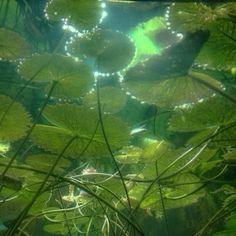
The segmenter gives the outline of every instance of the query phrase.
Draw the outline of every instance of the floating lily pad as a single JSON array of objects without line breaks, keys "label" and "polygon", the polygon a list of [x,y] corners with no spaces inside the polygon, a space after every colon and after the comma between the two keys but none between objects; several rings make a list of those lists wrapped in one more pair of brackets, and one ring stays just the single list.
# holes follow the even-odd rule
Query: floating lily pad
[{"label": "floating lily pad", "polygon": [[[177,185],[177,186],[171,188],[165,195],[167,197],[174,200],[175,199],[179,197],[183,197],[185,195],[189,194],[193,191],[202,186],[202,183],[200,183],[200,179],[196,176],[192,174],[188,173],[181,173],[174,177],[169,179],[168,182],[170,181],[171,182]],[[190,183],[192,182],[194,184],[187,184],[185,183]]]},{"label": "floating lily pad", "polygon": [[236,120],[236,107],[234,103],[225,99],[221,97],[212,97],[202,102],[198,103],[193,106],[189,108],[177,109],[171,118],[169,130],[173,131],[184,132],[188,132],[197,131],[209,128],[217,127],[229,124]]},{"label": "floating lily pad", "polygon": [[22,31],[23,23],[23,14],[19,14],[19,7],[18,2],[13,0],[7,1],[3,0],[2,2],[1,0],[0,15],[0,24],[5,26],[6,28],[11,29],[17,29],[17,30],[19,33],[21,29]]},{"label": "floating lily pad", "polygon": [[46,12],[47,16],[50,20],[56,21],[60,20],[67,19],[69,24],[82,29],[90,29],[96,26],[99,22],[102,16],[102,14],[103,10],[101,4],[102,2],[98,0],[53,0],[48,3],[48,4],[46,8]]},{"label": "floating lily pad", "polygon": [[30,49],[29,51],[30,46],[29,45],[25,40],[24,38],[23,38],[17,33],[13,31],[8,30],[4,28],[0,28],[0,58],[7,60],[14,60],[18,58],[24,57],[29,55]]},{"label": "floating lily pad", "polygon": [[[114,87],[104,87],[100,89],[100,99],[101,107],[104,112],[112,113],[116,113],[120,111],[125,105],[126,104],[127,96],[121,89]],[[84,103],[88,106],[92,108],[96,108],[97,106],[97,92],[95,91],[91,92],[93,93],[87,94],[84,98]]]},{"label": "floating lily pad", "polygon": [[[173,108],[173,107],[196,102],[201,99],[213,95],[214,91],[202,83],[195,79],[191,75],[191,74],[183,76],[177,76],[171,77],[168,72],[163,73],[163,77],[158,73],[160,69],[155,70],[154,65],[155,61],[151,66],[143,64],[130,69],[125,76],[124,87],[129,92],[139,100],[152,104],[155,104],[161,107],[168,108]],[[217,89],[222,89],[221,83],[209,76],[202,73],[194,73],[195,77]],[[170,76],[167,80],[166,74]],[[169,65],[164,65],[167,67]]]},{"label": "floating lily pad", "polygon": [[26,133],[30,125],[31,124],[29,115],[28,115],[23,106],[19,103],[14,101],[9,97],[1,95],[0,96],[0,140],[12,142],[17,140],[23,137]]},{"label": "floating lily pad", "polygon": [[[58,156],[57,155],[43,154],[36,154],[34,155],[28,156],[25,161],[26,163],[27,164],[35,168],[35,169],[45,171],[49,171],[54,164]],[[55,171],[56,172],[62,173],[67,168],[68,168],[71,163],[67,160],[63,158],[62,157],[56,166]]]},{"label": "floating lily pad", "polygon": [[83,57],[83,58],[88,60],[93,61],[95,67],[97,71],[104,73],[109,73],[116,72],[123,69],[128,66],[134,56],[135,52],[135,48],[129,37],[124,34],[120,32],[105,30],[98,30],[82,37],[73,38],[75,39],[68,45],[68,49],[72,55],[79,57]]},{"label": "floating lily pad", "polygon": [[167,14],[167,21],[170,22],[171,29],[180,32],[194,32],[200,30],[204,30],[208,28],[210,23],[211,23],[215,20],[216,16],[216,12],[215,12],[209,7],[202,3],[191,2],[183,3],[175,3],[171,5],[169,12],[169,14]]},{"label": "floating lily pad", "polygon": [[[190,148],[176,148],[168,142],[162,141],[157,144],[156,149],[153,154],[149,159],[146,159],[146,164],[144,168],[141,173],[145,178],[150,179],[155,179],[159,175],[161,175],[161,178],[165,178],[179,172],[181,168],[186,165],[186,169],[193,169],[193,167],[199,163],[199,160],[207,160],[215,154],[215,150],[204,149],[203,151],[199,153],[200,148],[194,150],[185,154]],[[193,158],[195,160],[190,162]]]},{"label": "floating lily pad", "polygon": [[234,30],[235,26],[235,24],[231,22],[227,22],[229,23],[225,23],[217,24],[211,31],[211,32],[210,36],[208,40],[204,45],[198,56],[195,61],[197,64],[202,65],[207,68],[213,69],[224,70],[229,70],[236,66],[236,31]]},{"label": "floating lily pad", "polygon": [[[66,156],[79,156],[82,154],[97,156],[104,154],[108,154],[107,148],[100,125],[98,125],[99,121],[97,112],[86,107],[82,106],[63,104],[64,105],[48,106],[43,114],[52,125],[37,125],[33,131],[32,138],[35,143],[47,150],[57,153],[61,153],[64,148],[74,136],[75,139],[67,149],[65,153]],[[126,144],[128,139],[128,129],[125,123],[118,119],[109,115],[103,115],[103,120],[107,137],[112,150],[117,149]]]},{"label": "floating lily pad", "polygon": [[33,79],[33,81],[42,82],[51,82],[56,81],[58,82],[53,92],[53,96],[68,97],[78,97],[84,95],[92,86],[94,82],[94,78],[92,73],[88,67],[84,64],[80,62],[75,61],[72,57],[56,54],[44,54],[42,55],[35,55],[30,58],[25,60],[19,67],[19,72],[24,78],[28,80]]},{"label": "floating lily pad", "polygon": [[188,140],[188,144],[193,145],[199,144],[201,142],[205,140],[211,140],[211,141],[208,146],[215,148],[220,148],[224,147],[235,146],[236,144],[236,138],[235,140],[236,134],[236,124],[234,123],[232,123],[225,127],[223,127],[216,132],[217,127],[209,128],[207,129],[199,132],[190,139]]},{"label": "floating lily pad", "polygon": [[117,153],[116,153],[115,157],[118,162],[125,164],[132,164],[137,163],[141,160],[140,159],[142,156],[143,149],[140,148],[136,146],[131,145],[129,146],[125,146]]}]

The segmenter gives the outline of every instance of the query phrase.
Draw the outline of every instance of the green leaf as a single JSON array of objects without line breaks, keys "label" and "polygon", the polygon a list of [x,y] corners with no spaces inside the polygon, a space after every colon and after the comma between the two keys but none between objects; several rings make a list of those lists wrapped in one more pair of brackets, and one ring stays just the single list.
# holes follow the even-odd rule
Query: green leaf
[{"label": "green leaf", "polygon": [[229,163],[236,163],[236,149],[234,148],[235,149],[230,150],[223,155],[224,160]]},{"label": "green leaf", "polygon": [[204,30],[208,29],[210,25],[214,22],[218,15],[217,9],[214,10],[206,5],[202,3],[192,2],[183,3],[185,2],[181,3],[175,3],[171,5],[168,16],[167,15],[167,20],[170,24],[170,27],[174,30],[178,32],[195,32],[199,30]]},{"label": "green leaf", "polygon": [[142,155],[143,150],[140,148],[136,146],[131,145],[129,146],[125,146],[115,154],[115,157],[118,162],[125,164],[130,164],[137,163],[139,162]]},{"label": "green leaf", "polygon": [[101,1],[97,0],[53,0],[48,3],[48,4],[46,8],[46,15],[50,20],[57,21],[59,20],[68,19],[68,21],[69,25],[73,25],[74,27],[82,29],[90,29],[96,26],[99,22],[102,16],[102,12],[103,12],[102,8]]},{"label": "green leaf", "polygon": [[[97,156],[108,153],[107,148],[100,125],[98,125],[99,121],[97,112],[86,107],[82,106],[64,104],[62,105],[48,106],[45,110],[44,115],[46,118],[52,125],[37,125],[33,131],[32,138],[34,142],[45,149],[56,153],[60,153],[69,141],[74,137],[76,137],[65,153],[66,156],[80,156],[85,150],[85,154],[91,156]],[[115,150],[126,144],[128,139],[128,129],[125,123],[118,119],[109,115],[103,115],[103,120],[106,134],[112,149]]]},{"label": "green leaf", "polygon": [[200,132],[199,132],[188,140],[188,144],[193,145],[194,145],[198,144],[204,140],[208,140],[210,139],[211,141],[208,146],[216,148],[218,147],[219,148],[225,147],[234,146],[236,145],[236,138],[235,140],[236,132],[236,127],[235,123],[233,123],[226,126],[225,126],[221,128],[215,133],[216,132],[216,128],[209,128]]},{"label": "green leaf", "polygon": [[82,38],[80,37],[74,38],[68,46],[68,48],[71,54],[80,58],[89,59],[91,60],[91,58],[96,62],[95,67],[97,71],[104,73],[110,73],[119,71],[123,69],[128,66],[131,62],[133,58],[135,53],[135,49],[134,45],[129,38],[124,34],[120,32],[113,31],[107,30],[97,30],[94,32],[90,32]]},{"label": "green leaf", "polygon": [[195,61],[198,64],[202,65],[207,68],[212,69],[225,70],[229,70],[234,67],[236,66],[236,38],[235,23],[229,22],[224,23],[224,22],[220,24],[218,24],[213,28],[212,28],[210,36],[208,40],[204,45],[198,56]]},{"label": "green leaf", "polygon": [[234,214],[227,218],[227,219],[225,223],[225,230],[214,233],[213,236],[234,236],[236,233],[236,215]]},{"label": "green leaf", "polygon": [[[168,142],[162,141],[157,146],[155,151],[150,159],[147,159],[145,166],[141,173],[145,178],[150,179],[155,179],[159,175],[161,175],[161,178],[177,173],[185,166],[185,170],[193,170],[195,166],[197,166],[202,161],[206,161],[214,155],[216,151],[214,150],[205,149],[200,152],[200,148],[196,148],[194,151],[188,152],[189,148],[176,148]],[[194,158],[194,161],[191,160]],[[189,152],[186,154],[184,153]],[[182,157],[179,159],[177,158]]]},{"label": "green leaf", "polygon": [[[120,89],[115,87],[107,86],[100,89],[100,99],[101,107],[103,112],[114,113],[116,113],[120,111],[125,106],[127,98],[127,95]],[[83,101],[85,102],[83,103],[92,108],[96,108],[97,106],[97,93],[98,92],[94,91],[85,96]]]},{"label": "green leaf", "polygon": [[[31,166],[37,170],[48,171],[49,171],[54,164],[58,156],[57,155],[43,154],[36,154],[34,155],[28,156],[25,161],[26,163],[27,164]],[[69,167],[70,163],[71,162],[65,159],[60,159],[54,171],[57,172],[61,173],[65,171],[65,169]]]},{"label": "green leaf", "polygon": [[0,140],[12,142],[17,140],[21,138],[26,135],[26,133],[31,123],[29,115],[28,115],[23,106],[19,103],[14,101],[9,97],[2,95],[0,95]]},{"label": "green leaf", "polygon": [[19,72],[21,76],[28,80],[33,79],[33,81],[42,82],[49,82],[56,81],[58,82],[53,92],[53,96],[68,97],[78,97],[84,95],[92,86],[94,82],[94,78],[92,73],[88,67],[84,64],[80,62],[77,62],[71,57],[66,56],[58,54],[47,54],[35,55],[30,58],[25,60],[19,67]]},{"label": "green leaf", "polygon": [[61,235],[67,235],[68,233],[68,229],[64,224],[60,223],[56,223],[52,224],[48,224],[43,227],[44,231],[45,231],[52,234]]},{"label": "green leaf", "polygon": [[186,132],[197,131],[209,128],[216,128],[220,126],[226,125],[236,120],[236,108],[235,104],[221,97],[212,97],[204,101],[196,104],[189,108],[180,108],[176,109],[170,120],[169,130],[174,131],[182,132]]},{"label": "green leaf", "polygon": [[28,56],[30,52],[30,48],[29,44],[25,41],[25,39],[21,37],[18,33],[16,33],[13,31],[8,30],[4,28],[0,28],[0,58],[6,60],[13,60],[24,57]]},{"label": "green leaf", "polygon": [[23,24],[23,14],[19,14],[18,9],[19,6],[17,1],[14,0],[4,1],[5,0],[1,1],[0,14],[0,24],[5,26],[6,28],[10,29],[14,29],[18,31],[22,30]]},{"label": "green leaf", "polygon": [[[140,66],[135,66],[125,75],[124,88],[139,100],[146,102],[150,104],[155,104],[161,107],[170,108],[196,102],[203,98],[209,97],[214,94],[214,91],[206,86],[205,84],[201,83],[192,77],[191,74],[185,76],[181,76],[173,77],[168,72],[163,74],[163,80],[160,76],[154,67],[151,71],[149,65],[145,65],[145,63],[140,63]],[[202,73],[198,73],[198,77],[200,74],[200,79],[206,83],[219,90],[221,90],[221,83],[209,76]],[[169,74],[169,78],[165,77]]]},{"label": "green leaf", "polygon": [[140,208],[146,209],[149,208],[153,208],[158,204],[160,203],[160,197],[158,188],[155,186],[154,185],[150,191],[146,194],[147,190],[149,187],[149,185],[147,184],[137,184],[129,191],[129,195],[131,202],[132,207],[136,207],[139,203],[140,199],[142,198],[145,193],[146,195],[140,206]]},{"label": "green leaf", "polygon": [[[191,198],[191,202],[188,202],[188,198],[187,195],[189,195],[196,190],[202,186],[202,184],[197,176],[194,175],[189,173],[181,173],[174,177],[167,180],[168,182],[165,186],[169,186],[168,185],[169,182],[170,186],[167,191],[164,191],[166,197],[173,200],[181,199],[183,197],[187,203],[183,205],[186,205],[191,204],[199,199],[195,196],[197,198]],[[197,196],[199,197],[203,194],[202,193]],[[182,203],[181,206],[182,207],[183,207]],[[185,197],[186,195],[186,199]]]}]

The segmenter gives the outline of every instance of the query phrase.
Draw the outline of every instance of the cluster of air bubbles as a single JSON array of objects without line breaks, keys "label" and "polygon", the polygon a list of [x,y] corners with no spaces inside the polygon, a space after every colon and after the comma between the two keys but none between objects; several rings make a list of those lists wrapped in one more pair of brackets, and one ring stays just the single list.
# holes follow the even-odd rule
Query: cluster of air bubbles
[{"label": "cluster of air bubbles", "polygon": [[[62,103],[71,103],[69,104],[76,103],[81,103],[81,98],[64,98],[51,96],[49,99],[51,102]],[[47,96],[49,95],[45,94],[45,98],[49,97]]]},{"label": "cluster of air bubbles", "polygon": [[108,14],[104,9],[106,8],[106,6],[105,2],[102,2],[101,5],[102,10],[103,9],[101,18],[100,19],[99,23],[101,24],[104,19],[105,19]]},{"label": "cluster of air bubbles", "polygon": [[125,92],[126,95],[130,97],[130,98],[138,101],[142,104],[145,104],[146,102],[141,100],[136,97],[137,96],[132,95],[132,93],[128,91],[127,90],[123,84],[124,80],[124,76],[120,73],[118,73],[119,79],[119,81],[121,85],[121,90]]},{"label": "cluster of air bubbles", "polygon": [[[80,31],[73,26],[69,24],[68,23],[68,19],[70,19],[71,16],[67,17],[69,18],[63,18],[62,19],[63,24],[62,29],[76,34],[83,34],[89,32],[89,30],[82,30]],[[101,3],[102,12],[101,17],[98,24],[101,24],[105,18],[108,14],[104,9],[106,8],[106,3],[101,0],[99,0]],[[50,20],[49,15],[48,17],[47,9],[49,5],[54,1],[52,0],[51,0],[46,3],[46,7],[44,9],[44,15],[47,20]],[[97,29],[98,27],[98,25],[96,25],[93,29],[92,27],[92,31]],[[56,16],[57,14],[58,16],[58,12],[55,11],[53,14]]]},{"label": "cluster of air bubbles", "polygon": [[169,20],[170,12],[170,7],[175,5],[175,3],[172,3],[171,6],[168,6],[167,9],[165,13],[165,19],[166,25],[168,30],[171,30],[171,33],[176,35],[179,39],[179,40],[183,40],[182,39],[184,35],[182,33],[174,31],[171,27],[171,24]]},{"label": "cluster of air bubbles", "polygon": [[194,104],[195,103],[183,103],[185,104],[178,105],[174,107],[174,110],[181,109],[187,109],[191,108]]},{"label": "cluster of air bubbles", "polygon": [[64,18],[62,19],[63,23],[62,29],[66,31],[68,31],[74,33],[78,33],[79,31],[74,27],[68,24],[68,19],[66,18]]}]

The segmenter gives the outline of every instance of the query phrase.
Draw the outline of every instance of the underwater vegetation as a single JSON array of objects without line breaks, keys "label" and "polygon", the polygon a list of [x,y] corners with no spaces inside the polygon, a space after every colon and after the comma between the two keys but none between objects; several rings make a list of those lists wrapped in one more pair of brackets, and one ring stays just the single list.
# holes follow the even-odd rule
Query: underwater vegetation
[{"label": "underwater vegetation", "polygon": [[205,235],[222,236],[236,235],[236,80],[236,3],[211,1],[181,2],[172,3],[151,1],[95,0],[0,0],[0,235],[13,236],[18,235],[120,236],[201,236]]}]

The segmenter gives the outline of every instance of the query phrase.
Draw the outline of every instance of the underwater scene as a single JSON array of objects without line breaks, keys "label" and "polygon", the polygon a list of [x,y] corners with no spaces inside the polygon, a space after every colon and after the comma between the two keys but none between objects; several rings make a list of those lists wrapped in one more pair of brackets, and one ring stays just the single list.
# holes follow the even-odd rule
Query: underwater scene
[{"label": "underwater scene", "polygon": [[85,0],[0,0],[0,235],[11,236],[53,236],[58,235],[77,236],[236,236],[236,22],[236,3],[231,1],[163,1]]}]

